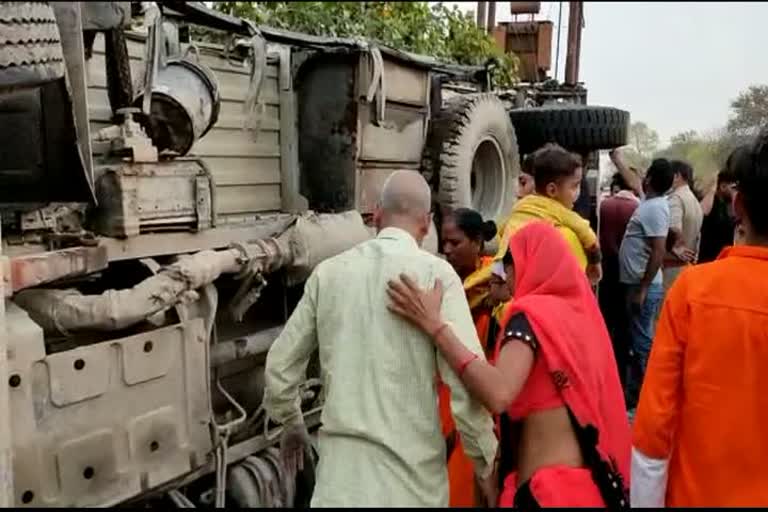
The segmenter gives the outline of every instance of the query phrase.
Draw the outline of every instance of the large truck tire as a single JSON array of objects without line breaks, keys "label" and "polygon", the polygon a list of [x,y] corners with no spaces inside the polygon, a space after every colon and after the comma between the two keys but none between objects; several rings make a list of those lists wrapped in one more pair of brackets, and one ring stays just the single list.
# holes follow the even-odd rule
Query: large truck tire
[{"label": "large truck tire", "polygon": [[432,173],[432,183],[437,192],[437,199],[440,206],[449,208],[466,207],[473,208],[482,214],[485,219],[496,220],[508,214],[516,198],[520,162],[515,132],[502,102],[493,94],[481,93],[463,95],[448,99],[442,111],[433,115],[427,146],[428,158]]},{"label": "large truck tire", "polygon": [[48,2],[0,2],[0,92],[7,92],[12,90],[38,86],[62,78],[65,73],[65,65],[59,31],[53,8]]},{"label": "large truck tire", "polygon": [[611,149],[626,145],[628,136],[630,112],[610,107],[575,105],[569,106],[549,106],[510,110],[509,115],[517,135],[520,151],[524,154],[529,154],[547,143],[556,143],[571,151],[586,152],[596,150]]}]

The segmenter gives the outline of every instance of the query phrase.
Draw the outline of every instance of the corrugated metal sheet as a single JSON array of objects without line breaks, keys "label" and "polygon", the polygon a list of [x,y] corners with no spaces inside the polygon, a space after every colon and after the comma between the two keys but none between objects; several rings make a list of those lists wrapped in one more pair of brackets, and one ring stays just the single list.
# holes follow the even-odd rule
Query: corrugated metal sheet
[{"label": "corrugated metal sheet", "polygon": [[[219,81],[222,103],[219,119],[215,127],[193,147],[191,153],[204,159],[212,172],[216,186],[216,212],[219,223],[238,222],[243,215],[279,210],[281,205],[280,144],[280,108],[278,82],[278,63],[270,58],[265,80],[262,85],[261,95],[265,108],[258,136],[254,142],[254,135],[241,129],[244,123],[243,105],[249,86],[248,69],[231,64],[211,51],[201,48],[201,61],[212,69]],[[109,124],[111,112],[107,95],[103,37],[99,34],[95,42],[93,56],[88,63],[88,102],[92,130],[97,130]],[[141,61],[145,43],[129,38],[128,47],[134,81],[142,75]]]}]

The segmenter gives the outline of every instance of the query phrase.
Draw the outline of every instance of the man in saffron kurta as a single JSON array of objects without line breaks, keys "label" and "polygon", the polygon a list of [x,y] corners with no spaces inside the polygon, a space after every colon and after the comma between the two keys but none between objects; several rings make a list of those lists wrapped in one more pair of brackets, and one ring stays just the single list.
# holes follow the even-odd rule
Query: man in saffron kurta
[{"label": "man in saffron kurta", "polygon": [[[632,487],[632,505],[667,507],[710,506],[717,507],[768,506],[768,393],[768,280],[768,248],[740,246],[726,249],[717,261],[685,270],[670,291],[664,305],[653,344],[634,425]],[[666,493],[661,479],[655,482],[653,476],[668,470]]]},{"label": "man in saffron kurta", "polygon": [[768,129],[764,129],[753,144],[737,148],[728,160],[727,167],[734,172],[738,184],[733,203],[735,215],[739,222],[736,239],[739,245],[723,250],[716,261],[684,270],[670,290],[663,308],[649,360],[634,427],[632,458],[631,502],[633,507],[751,507],[768,505],[768,441],[765,434],[768,428],[768,251]]}]

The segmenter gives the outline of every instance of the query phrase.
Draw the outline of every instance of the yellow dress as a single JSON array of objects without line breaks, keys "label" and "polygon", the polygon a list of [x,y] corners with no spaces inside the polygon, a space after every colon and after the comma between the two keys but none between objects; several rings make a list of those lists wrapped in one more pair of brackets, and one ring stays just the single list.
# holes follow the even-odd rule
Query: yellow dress
[{"label": "yellow dress", "polygon": [[[586,270],[587,264],[586,249],[593,247],[598,241],[597,236],[591,228],[589,222],[574,211],[567,208],[557,201],[541,195],[533,194],[525,197],[516,202],[507,220],[501,223],[499,230],[499,242],[497,254],[493,257],[494,261],[500,260],[508,250],[509,240],[515,232],[530,222],[538,220],[549,222],[561,232],[568,245],[582,268]],[[473,280],[472,285],[486,281],[490,278],[491,272],[490,266],[486,266],[470,276]],[[468,284],[465,280],[465,289]]]}]

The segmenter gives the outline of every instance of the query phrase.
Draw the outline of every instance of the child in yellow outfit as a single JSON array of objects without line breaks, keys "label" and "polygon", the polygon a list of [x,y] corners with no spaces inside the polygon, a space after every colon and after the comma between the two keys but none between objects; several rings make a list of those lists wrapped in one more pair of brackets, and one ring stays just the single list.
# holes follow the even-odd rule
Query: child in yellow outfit
[{"label": "child in yellow outfit", "polygon": [[[502,223],[499,232],[499,248],[494,260],[501,260],[508,247],[510,237],[520,228],[532,221],[541,220],[550,222],[562,233],[569,246],[592,283],[596,284],[602,278],[601,253],[598,240],[588,221],[572,210],[574,204],[579,195],[582,176],[582,164],[581,159],[555,144],[548,144],[533,154],[533,172],[535,183],[535,192],[520,199],[514,206],[508,219]],[[475,278],[483,280],[490,278],[490,268],[485,275],[479,275]]]}]

